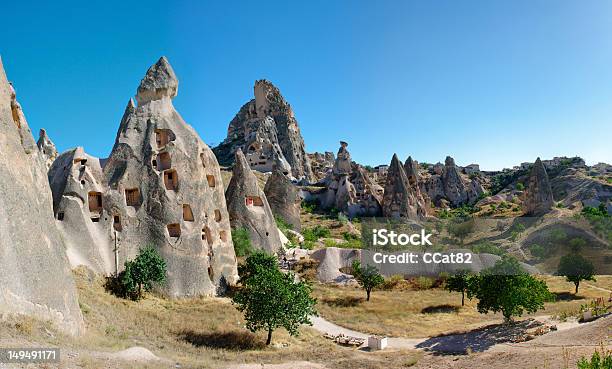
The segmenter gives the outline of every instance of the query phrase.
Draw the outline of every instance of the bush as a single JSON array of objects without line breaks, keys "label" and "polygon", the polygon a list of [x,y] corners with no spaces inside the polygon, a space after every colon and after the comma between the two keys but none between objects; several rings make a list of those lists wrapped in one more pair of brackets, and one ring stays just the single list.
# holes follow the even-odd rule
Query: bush
[{"label": "bush", "polygon": [[310,213],[308,214],[315,212],[318,208],[319,204],[318,201],[314,200],[306,201],[308,200],[304,200],[301,202],[301,206],[305,213]]},{"label": "bush", "polygon": [[399,275],[392,275],[391,277],[387,278],[386,278],[381,287],[382,289],[386,290],[401,289],[401,288],[406,286],[406,282],[405,278],[401,275],[397,274]]},{"label": "bush", "polygon": [[472,246],[472,251],[475,253],[486,253],[501,256],[507,253],[506,251],[498,247],[492,243],[490,242],[484,241]]},{"label": "bush", "polygon": [[309,240],[305,240],[301,245],[301,248],[306,250],[310,250],[314,249],[315,244],[314,242]]},{"label": "bush", "polygon": [[241,257],[249,256],[253,253],[254,249],[253,249],[248,230],[245,228],[240,228],[234,229],[231,233],[235,251],[236,256]]},{"label": "bush", "polygon": [[524,184],[519,182],[519,183],[516,184],[516,190],[521,191],[523,191],[525,188]]},{"label": "bush", "polygon": [[305,241],[309,241],[314,242],[318,241],[321,238],[329,237],[332,235],[331,234],[330,230],[326,228],[319,225],[316,226],[312,228],[305,228],[302,233],[304,237]]},{"label": "bush", "polygon": [[578,369],[612,369],[612,351],[607,351],[602,347],[601,353],[596,350],[592,355],[590,361],[583,357],[577,362]]},{"label": "bush", "polygon": [[342,225],[346,225],[347,224],[349,220],[347,216],[343,213],[339,213],[338,212],[337,219]]},{"label": "bush", "polygon": [[529,249],[532,255],[537,258],[541,259],[547,256],[547,249],[546,249],[542,246],[538,244],[533,244],[529,246]]},{"label": "bush", "polygon": [[414,285],[416,289],[421,290],[427,290],[433,288],[436,281],[432,278],[421,276],[419,276],[413,280]]}]

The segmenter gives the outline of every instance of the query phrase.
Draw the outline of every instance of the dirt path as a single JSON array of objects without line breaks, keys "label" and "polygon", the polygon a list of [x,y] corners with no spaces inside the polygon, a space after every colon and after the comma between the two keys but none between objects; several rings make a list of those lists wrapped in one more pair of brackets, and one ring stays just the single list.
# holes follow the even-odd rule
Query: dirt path
[{"label": "dirt path", "polygon": [[607,289],[602,287],[597,286],[587,283],[583,282],[582,285],[586,286],[586,287],[595,289],[600,290],[605,292],[610,293],[612,294],[612,290]]},{"label": "dirt path", "polygon": [[[497,346],[507,345],[507,343],[497,342],[505,333],[497,332],[494,329],[490,330],[474,330],[469,332],[452,334],[435,337],[417,338],[388,337],[388,347],[398,349],[419,349],[449,353],[455,353],[464,352],[468,348],[472,351],[481,352]],[[312,317],[313,328],[322,333],[327,333],[333,335],[337,335],[341,334],[358,338],[366,339],[366,343],[360,347],[367,347],[367,339],[371,334],[359,332],[340,326],[329,321],[322,317]],[[532,318],[545,324],[553,324],[557,326],[557,332],[586,326],[590,323],[580,324],[576,321],[560,322],[552,321],[551,316],[545,315]]]}]

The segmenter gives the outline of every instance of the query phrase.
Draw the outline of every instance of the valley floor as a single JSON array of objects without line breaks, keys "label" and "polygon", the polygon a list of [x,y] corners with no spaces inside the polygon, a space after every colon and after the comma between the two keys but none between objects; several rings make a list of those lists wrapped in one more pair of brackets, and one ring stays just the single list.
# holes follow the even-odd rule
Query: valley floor
[{"label": "valley floor", "polygon": [[[150,295],[139,303],[120,299],[104,291],[102,279],[95,277],[83,269],[75,271],[81,308],[87,325],[87,333],[81,338],[72,338],[61,334],[48,324],[28,318],[8,318],[0,324],[0,347],[35,346],[61,347],[63,360],[59,368],[238,368],[242,369],[283,368],[298,369],[405,368],[409,367],[437,369],[456,368],[564,368],[567,361],[570,368],[582,356],[590,355],[600,342],[609,347],[612,330],[612,317],[572,329],[551,333],[524,344],[499,344],[488,347],[486,351],[457,355],[436,353],[435,347],[441,345],[434,336],[417,350],[398,345],[378,353],[338,346],[322,337],[321,332],[310,327],[302,328],[300,337],[291,337],[282,329],[275,332],[272,347],[266,347],[264,334],[252,334],[245,329],[242,317],[228,299],[210,298],[167,300]],[[496,315],[483,316],[475,313],[473,304],[460,308],[460,295],[437,289],[422,291],[375,291],[370,302],[361,301],[362,291],[351,287],[341,288],[316,285],[315,294],[319,299],[318,307],[322,317],[336,324],[362,332],[383,333],[390,336],[407,337],[406,341],[418,343],[415,337],[427,337],[458,330],[468,330],[491,323],[498,323],[502,320]],[[599,296],[612,286],[612,277],[601,277],[596,285],[600,290],[584,286],[579,295],[589,298]],[[547,306],[545,314],[574,309],[586,300],[572,300]],[[564,281],[554,279],[548,282],[554,292],[568,291]],[[458,309],[449,312],[447,307],[435,307],[444,304]]]}]

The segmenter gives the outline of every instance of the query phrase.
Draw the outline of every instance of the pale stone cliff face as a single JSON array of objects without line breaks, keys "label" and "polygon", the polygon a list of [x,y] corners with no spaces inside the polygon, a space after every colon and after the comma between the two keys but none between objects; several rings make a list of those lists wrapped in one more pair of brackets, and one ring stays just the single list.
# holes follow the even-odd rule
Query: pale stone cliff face
[{"label": "pale stone cliff face", "polygon": [[[172,297],[221,294],[227,285],[237,282],[237,268],[219,165],[211,150],[173,108],[172,99],[177,94],[178,80],[166,58],[162,58],[146,72],[136,94],[137,106],[130,100],[125,110],[111,154],[102,168],[99,161],[80,152],[61,154],[49,174],[55,198],[55,211],[59,225],[68,240],[72,265],[85,264],[99,272],[107,274],[114,273],[116,267],[122,271],[124,262],[134,258],[142,247],[150,245],[156,248],[167,262],[168,274],[165,292]],[[118,246],[115,255],[115,242]]]},{"label": "pale stone cliff face", "polygon": [[64,244],[54,224],[52,208],[52,199],[47,180],[45,161],[37,148],[20,106],[16,99],[14,90],[8,82],[0,59],[0,263],[0,313],[10,313],[31,315],[44,320],[50,320],[69,333],[78,334],[84,331],[84,325],[78,304],[76,289],[71,274]]},{"label": "pale stone cliff face", "polygon": [[417,190],[411,186],[403,166],[396,155],[394,155],[390,164],[387,174],[386,184],[385,184],[382,208],[383,212],[383,216],[393,218],[404,218],[416,220],[423,219],[426,215],[426,210],[425,205],[422,200],[418,195]]},{"label": "pale stone cliff face", "polygon": [[58,155],[58,152],[55,145],[48,136],[45,129],[40,129],[39,138],[37,142],[37,146],[41,153],[46,165],[47,169],[49,169]]},{"label": "pale stone cliff face", "polygon": [[279,217],[293,226],[293,230],[300,232],[301,228],[300,214],[301,206],[301,198],[297,188],[279,168],[275,168],[270,177],[266,182],[264,192],[274,215]]},{"label": "pale stone cliff face", "polygon": [[233,171],[233,175],[225,195],[232,228],[235,229],[244,228],[249,232],[251,241],[254,248],[263,250],[269,253],[275,253],[279,251],[282,246],[277,226],[271,209],[264,192],[260,188],[256,177],[250,168],[246,158],[240,149],[236,153],[236,157]]},{"label": "pale stone cliff face", "polygon": [[551,187],[546,169],[538,157],[532,168],[529,176],[526,194],[526,198],[524,204],[526,214],[531,215],[541,215],[551,210],[554,203]]},{"label": "pale stone cliff face", "polygon": [[252,169],[264,172],[271,172],[274,165],[281,167],[295,179],[310,181],[314,179],[309,159],[306,153],[303,139],[292,109],[274,85],[266,80],[256,81],[254,89],[255,98],[244,105],[230,123],[227,137],[223,143],[214,149],[215,153],[223,165],[233,164],[235,152],[239,149],[243,151]]}]

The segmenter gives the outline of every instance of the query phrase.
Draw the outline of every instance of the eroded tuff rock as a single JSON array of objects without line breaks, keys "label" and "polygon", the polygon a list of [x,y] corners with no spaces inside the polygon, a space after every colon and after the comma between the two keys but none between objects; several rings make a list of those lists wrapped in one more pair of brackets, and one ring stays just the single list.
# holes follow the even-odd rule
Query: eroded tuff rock
[{"label": "eroded tuff rock", "polygon": [[313,174],[313,181],[318,182],[324,179],[331,172],[335,162],[335,157],[333,152],[328,152],[322,153],[316,152],[311,154],[307,154],[310,161]]},{"label": "eroded tuff rock", "polygon": [[379,186],[370,178],[362,167],[352,162],[350,154],[347,148],[348,144],[341,140],[339,150],[334,164],[332,169],[321,183],[326,186],[325,191],[317,193],[309,193],[306,199],[318,201],[324,210],[334,208],[352,218],[356,216],[378,216],[381,212],[382,188]]},{"label": "eroded tuff rock", "polygon": [[404,167],[401,163],[396,154],[393,155],[387,174],[382,206],[383,216],[393,218],[405,218],[414,220],[423,219],[426,215],[426,209],[425,205],[418,195],[416,190],[411,186],[408,178],[405,172]]},{"label": "eroded tuff rock", "polygon": [[64,244],[54,224],[52,208],[52,199],[48,184],[45,163],[41,154],[37,149],[21,107],[17,101],[15,92],[7,79],[0,59],[0,251],[0,315],[6,313],[31,315],[43,320],[50,320],[69,333],[78,334],[85,329],[78,303],[76,289],[71,274]]},{"label": "eroded tuff rock", "polygon": [[265,80],[260,80],[255,82],[254,90],[255,98],[242,106],[239,112],[229,124],[227,137],[222,144],[213,149],[221,164],[228,165],[234,163],[235,153],[239,148],[244,152],[252,169],[269,173],[274,165],[280,166],[296,179],[309,181],[314,180],[308,156],[306,155],[304,143],[298,124],[291,107],[273,84]]},{"label": "eroded tuff rock", "polygon": [[49,169],[58,155],[58,152],[53,142],[51,141],[46,132],[45,129],[40,129],[39,138],[37,142],[37,146],[41,153],[45,162],[47,169]]},{"label": "eroded tuff rock", "polygon": [[526,195],[524,206],[525,213],[529,215],[541,215],[551,210],[554,203],[552,192],[547,172],[540,158],[537,159],[531,169],[527,184]]},{"label": "eroded tuff rock", "polygon": [[301,197],[297,188],[279,168],[275,167],[270,177],[267,181],[264,190],[265,195],[274,215],[279,217],[289,224],[293,225],[293,230],[300,232],[301,230],[300,212],[301,206]]},{"label": "eroded tuff rock", "polygon": [[440,164],[436,164],[426,178],[419,182],[421,192],[429,198],[434,205],[439,206],[444,206],[449,205],[453,207],[457,207],[466,204],[472,204],[476,202],[484,190],[477,178],[470,178],[463,175],[452,157],[447,156],[444,165]]},{"label": "eroded tuff rock", "polygon": [[234,155],[236,155],[232,178],[225,195],[231,224],[233,229],[245,228],[249,233],[252,244],[254,248],[263,250],[269,253],[277,253],[282,246],[275,220],[272,211],[264,193],[260,188],[258,184],[257,178],[252,171],[245,156],[239,148]]},{"label": "eroded tuff rock", "polygon": [[[167,262],[168,273],[165,291],[171,297],[203,295],[211,295],[223,292],[227,284],[236,283],[237,269],[219,165],[213,153],[173,107],[172,99],[177,93],[178,81],[168,61],[163,57],[149,69],[141,82],[136,97],[137,107],[131,99],[125,110],[110,157],[101,166],[100,161],[87,155],[80,149],[62,154],[56,161],[49,174],[54,194],[56,216],[69,246],[69,255],[73,264],[85,264],[97,271],[107,274],[114,272],[116,267],[121,270],[125,261],[134,258],[142,247],[150,245],[156,248]],[[116,255],[113,248],[116,241],[118,246]]]}]

